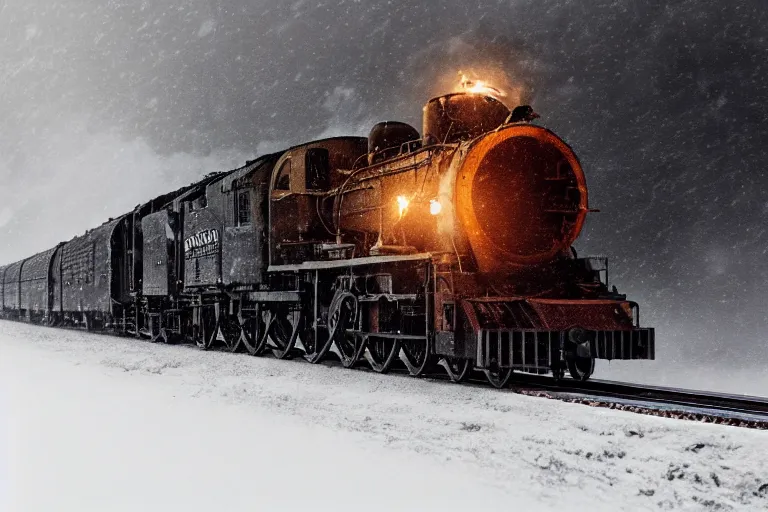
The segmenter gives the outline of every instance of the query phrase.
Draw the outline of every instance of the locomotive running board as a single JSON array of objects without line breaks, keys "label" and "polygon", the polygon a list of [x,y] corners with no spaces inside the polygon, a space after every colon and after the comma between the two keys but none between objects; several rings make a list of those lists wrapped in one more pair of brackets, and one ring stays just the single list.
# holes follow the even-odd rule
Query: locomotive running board
[{"label": "locomotive running board", "polygon": [[329,260],[309,261],[298,264],[274,265],[268,267],[268,272],[283,272],[313,270],[322,270],[334,268],[341,268],[389,263],[394,263],[408,261],[429,260],[433,257],[432,253],[420,253],[416,254],[379,256],[363,257],[359,258],[336,260]]}]

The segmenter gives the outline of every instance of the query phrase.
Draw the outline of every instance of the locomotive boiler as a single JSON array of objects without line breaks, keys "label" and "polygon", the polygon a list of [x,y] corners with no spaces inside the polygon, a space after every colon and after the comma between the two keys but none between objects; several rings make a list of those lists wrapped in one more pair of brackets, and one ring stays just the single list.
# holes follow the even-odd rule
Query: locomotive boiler
[{"label": "locomotive boiler", "polygon": [[32,258],[35,278],[47,280],[35,308],[24,309],[21,293],[25,262],[0,268],[0,294],[4,315],[115,331],[167,342],[188,339],[207,349],[218,343],[256,355],[270,352],[279,358],[303,357],[314,364],[333,355],[346,367],[365,364],[380,373],[402,364],[415,377],[442,367],[453,381],[463,381],[472,370],[482,372],[493,386],[505,386],[514,370],[588,380],[596,359],[654,359],[654,329],[639,326],[639,306],[608,286],[607,258],[580,258],[572,248],[589,211],[585,174],[573,150],[553,132],[530,122],[537,116],[525,105],[511,110],[490,94],[466,91],[432,98],[424,107],[422,132],[402,122],[382,122],[373,127],[368,137],[339,137],[311,142],[259,158],[234,171],[210,174],[197,183],[163,195],[89,233]]}]

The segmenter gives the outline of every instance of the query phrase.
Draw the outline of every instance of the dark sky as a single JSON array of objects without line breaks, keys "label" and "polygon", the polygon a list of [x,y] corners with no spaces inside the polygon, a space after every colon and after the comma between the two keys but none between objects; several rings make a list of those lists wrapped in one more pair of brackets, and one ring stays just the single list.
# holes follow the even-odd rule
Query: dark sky
[{"label": "dark sky", "polygon": [[660,349],[681,364],[691,359],[728,362],[768,358],[768,290],[768,175],[768,89],[768,16],[764,1],[596,1],[432,2],[184,0],[173,2],[141,0],[0,0],[0,261],[11,261],[51,246],[128,209],[145,198],[212,171],[232,167],[259,152],[330,134],[365,134],[373,122],[390,118],[420,125],[421,105],[431,96],[453,86],[461,70],[488,76],[510,91],[509,104],[522,95],[542,116],[541,122],[573,145],[586,170],[592,205],[602,211],[591,215],[577,247],[582,254],[609,254],[615,284],[642,304],[646,322],[658,325]]}]

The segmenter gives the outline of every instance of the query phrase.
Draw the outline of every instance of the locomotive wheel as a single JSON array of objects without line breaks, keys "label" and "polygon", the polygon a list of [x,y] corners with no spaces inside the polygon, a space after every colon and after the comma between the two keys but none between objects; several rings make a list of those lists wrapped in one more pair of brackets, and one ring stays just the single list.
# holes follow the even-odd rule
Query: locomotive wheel
[{"label": "locomotive wheel", "polygon": [[261,311],[260,305],[256,304],[255,313],[253,316],[244,316],[242,310],[238,311],[238,318],[240,326],[240,341],[250,355],[259,356],[263,354],[267,346],[267,333],[266,324],[263,317],[269,314]]},{"label": "locomotive wheel", "polygon": [[358,312],[358,300],[351,292],[339,292],[334,298],[329,309],[328,326],[330,334],[335,342],[342,364],[346,368],[351,368],[361,359],[365,349],[366,340],[363,336],[348,332],[356,326]]},{"label": "locomotive wheel", "polygon": [[89,313],[83,313],[82,317],[83,319],[83,325],[86,331],[92,331],[93,329],[93,321]]},{"label": "locomotive wheel", "polygon": [[210,349],[213,345],[217,337],[219,325],[219,319],[214,306],[201,306],[200,321],[200,325],[195,327],[195,342],[199,348],[206,350]]},{"label": "locomotive wheel", "polygon": [[567,364],[570,375],[575,380],[584,382],[590,378],[594,370],[595,362],[594,358],[581,358],[577,357],[572,359],[567,360]]},{"label": "locomotive wheel", "polygon": [[431,369],[434,362],[434,358],[431,353],[427,340],[401,340],[401,359],[408,369],[411,376],[421,376]]},{"label": "locomotive wheel", "polygon": [[230,352],[237,352],[242,345],[241,338],[241,328],[238,320],[236,316],[227,315],[221,319],[220,329],[226,345]]},{"label": "locomotive wheel", "polygon": [[507,369],[489,370],[487,369],[483,371],[486,376],[486,378],[491,385],[498,389],[505,388],[508,384],[513,373],[512,369]]},{"label": "locomotive wheel", "polygon": [[337,346],[342,365],[346,368],[353,368],[363,357],[366,346],[366,339],[364,336],[356,334],[346,334],[342,342],[337,341]]},{"label": "locomotive wheel", "polygon": [[51,327],[58,327],[62,323],[60,317],[58,313],[52,313],[49,317],[48,321],[48,325]]},{"label": "locomotive wheel", "polygon": [[398,358],[401,348],[399,340],[390,338],[384,338],[368,337],[366,345],[367,350],[364,356],[373,370],[378,373],[385,373],[389,371],[392,365]]},{"label": "locomotive wheel", "polygon": [[161,341],[164,341],[161,336],[162,336],[162,329],[159,325],[159,318],[151,317],[149,319],[149,329],[148,329],[150,341],[154,343]]},{"label": "locomotive wheel", "polygon": [[274,345],[272,351],[275,357],[279,359],[288,359],[293,357],[293,352],[300,327],[301,313],[298,311],[293,311],[288,307],[284,305],[278,305],[272,313],[268,331],[269,338]]},{"label": "locomotive wheel", "polygon": [[441,359],[439,363],[445,370],[450,380],[455,383],[459,383],[464,381],[470,373],[470,359],[452,358],[446,357]]},{"label": "locomotive wheel", "polygon": [[322,325],[319,319],[315,319],[318,323],[316,331],[313,319],[314,314],[306,312],[304,318],[304,327],[301,331],[300,340],[304,348],[304,358],[312,364],[316,364],[323,360],[333,345],[334,338],[333,333],[327,325]]},{"label": "locomotive wheel", "polygon": [[176,334],[161,326],[159,336],[159,340],[166,344],[171,344],[175,343],[176,339]]},{"label": "locomotive wheel", "polygon": [[327,327],[323,326],[318,326],[316,340],[315,331],[312,325],[308,325],[301,333],[301,342],[305,350],[304,358],[312,364],[316,364],[323,360],[333,344],[333,338],[329,335]]}]

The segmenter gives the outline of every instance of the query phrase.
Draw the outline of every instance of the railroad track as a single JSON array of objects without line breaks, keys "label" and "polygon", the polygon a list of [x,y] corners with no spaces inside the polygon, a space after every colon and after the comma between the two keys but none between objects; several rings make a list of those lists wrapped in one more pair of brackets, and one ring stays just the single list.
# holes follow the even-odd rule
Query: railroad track
[{"label": "railroad track", "polygon": [[[566,378],[556,382],[551,376],[542,376],[524,373],[514,373],[507,390],[514,393],[575,403],[596,407],[602,407],[649,415],[757,429],[768,430],[768,398],[654,386],[611,381],[593,380],[582,382]],[[482,375],[477,372],[462,384],[487,388],[492,387]],[[450,383],[448,376],[441,371],[431,371],[424,374],[422,378],[441,382]],[[410,377],[405,365],[395,365],[389,373],[397,376]],[[333,358],[325,361],[325,365],[342,367]],[[374,372],[362,362],[354,369]]]},{"label": "railroad track", "polygon": [[644,414],[759,429],[768,431],[768,398],[654,386],[610,381],[595,380],[584,382],[564,379],[559,382],[539,376],[520,374],[512,384],[512,390],[517,393],[548,398],[594,406],[623,410]]},{"label": "railroad track", "polygon": [[[507,390],[514,393],[552,399],[598,407],[603,407],[648,415],[660,416],[693,421],[768,430],[768,398],[673,388],[609,381],[593,380],[582,382],[566,378],[556,382],[551,376],[542,376],[524,373],[514,373]],[[480,372],[476,371],[462,383],[469,386],[492,387]],[[449,377],[438,369],[426,372],[421,378],[442,382],[450,383]],[[404,377],[411,377],[404,364],[395,364],[388,374]],[[362,361],[353,369],[375,373]],[[333,357],[324,361],[325,365],[342,367]]]}]

